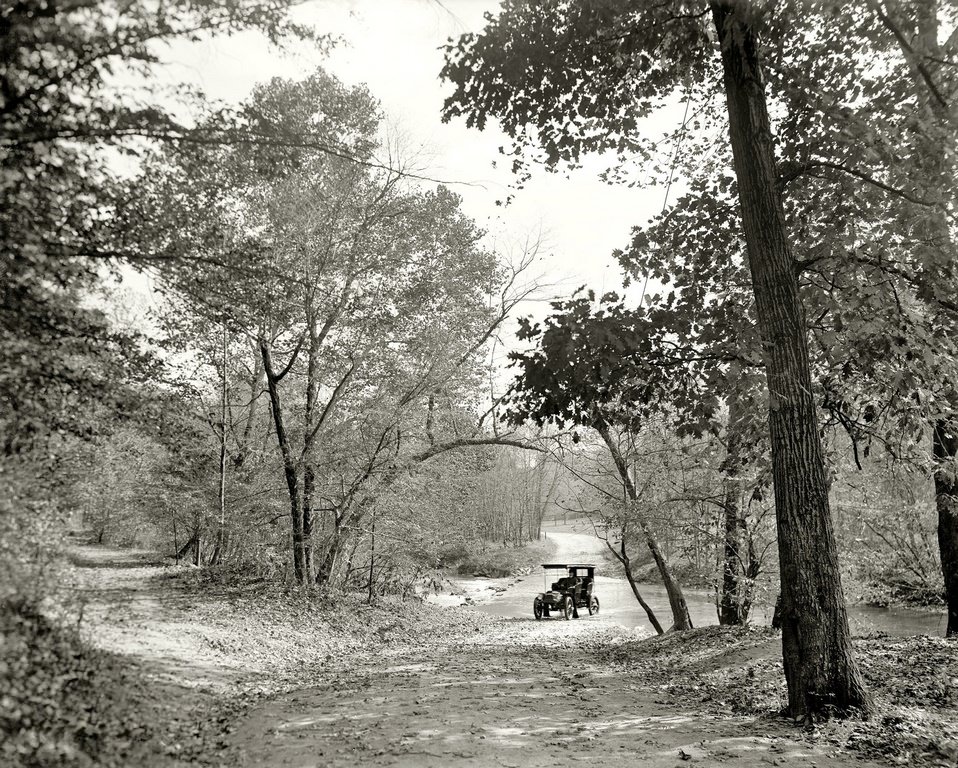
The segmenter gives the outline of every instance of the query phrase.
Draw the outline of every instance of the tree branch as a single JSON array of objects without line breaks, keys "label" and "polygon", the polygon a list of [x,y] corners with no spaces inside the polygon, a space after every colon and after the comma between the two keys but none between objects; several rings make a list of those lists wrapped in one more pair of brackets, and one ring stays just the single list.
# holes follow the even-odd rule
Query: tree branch
[{"label": "tree branch", "polygon": [[892,33],[906,57],[915,67],[929,91],[932,97],[943,110],[949,110],[949,104],[939,89],[931,73],[923,61],[923,56],[919,54],[909,42],[901,30],[884,10],[881,2],[872,2],[871,4],[878,18],[885,27]]},{"label": "tree branch", "polygon": [[418,463],[424,462],[442,453],[466,447],[489,445],[514,447],[527,450],[531,450],[546,453],[545,448],[519,440],[504,438],[463,438],[432,446],[427,450],[411,456],[411,461]]},{"label": "tree branch", "polygon": [[[290,371],[297,359],[305,340],[306,334],[303,333],[292,352],[291,357],[287,364],[279,374],[273,375],[273,381],[279,383]],[[270,375],[273,372],[269,371]]]},{"label": "tree branch", "polygon": [[866,172],[838,163],[821,160],[811,160],[801,163],[783,164],[782,171],[779,176],[779,183],[784,188],[788,183],[817,168],[825,168],[842,172],[857,178],[869,184],[915,204],[927,207],[937,207],[935,203],[916,196],[904,190],[892,186],[875,178]]}]

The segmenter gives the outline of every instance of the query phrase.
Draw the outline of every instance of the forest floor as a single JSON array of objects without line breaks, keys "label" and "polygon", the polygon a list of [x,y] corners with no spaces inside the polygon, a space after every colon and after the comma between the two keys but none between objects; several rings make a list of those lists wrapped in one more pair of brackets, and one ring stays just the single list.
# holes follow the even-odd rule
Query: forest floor
[{"label": "forest floor", "polygon": [[205,572],[157,566],[143,555],[85,546],[77,551],[77,584],[86,598],[81,627],[87,639],[132,667],[135,706],[125,709],[128,718],[143,721],[136,738],[104,753],[104,762],[118,765],[345,766],[657,766],[863,766],[878,765],[949,766],[958,764],[958,643],[930,637],[898,638],[880,635],[856,639],[858,655],[876,702],[876,715],[868,721],[827,722],[806,729],[773,715],[784,697],[778,635],[768,630],[733,630],[714,627],[655,638],[590,617],[575,621],[496,618],[471,609],[393,602],[368,607],[358,598],[310,598],[263,583],[231,586]]}]

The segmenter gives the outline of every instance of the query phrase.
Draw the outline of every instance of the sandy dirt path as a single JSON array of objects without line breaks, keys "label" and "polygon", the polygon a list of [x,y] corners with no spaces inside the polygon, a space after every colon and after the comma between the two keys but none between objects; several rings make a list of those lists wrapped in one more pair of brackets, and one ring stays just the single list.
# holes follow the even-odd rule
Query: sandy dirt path
[{"label": "sandy dirt path", "polygon": [[517,621],[503,623],[472,642],[383,655],[377,664],[360,667],[339,676],[334,682],[286,695],[258,707],[237,725],[230,749],[238,765],[306,768],[360,766],[499,766],[522,768],[581,766],[680,766],[690,762],[697,765],[784,766],[873,765],[839,753],[834,746],[805,743],[800,730],[776,720],[694,714],[662,699],[650,681],[622,679],[614,669],[595,663],[593,652],[575,647],[609,640],[600,624]]},{"label": "sandy dirt path", "polygon": [[209,627],[192,620],[190,598],[171,589],[157,580],[171,572],[169,567],[158,563],[154,553],[97,546],[84,546],[73,549],[72,558],[75,566],[74,587],[84,602],[82,628],[88,639],[100,648],[134,659],[155,684],[214,690],[230,684],[243,675],[245,664],[218,650],[216,633]]},{"label": "sandy dirt path", "polygon": [[[832,745],[810,744],[798,729],[779,720],[697,714],[668,701],[652,680],[629,680],[619,671],[596,661],[596,649],[644,634],[646,630],[626,629],[603,615],[572,621],[535,621],[528,610],[523,618],[503,619],[464,643],[447,644],[439,638],[434,646],[385,652],[377,661],[342,673],[333,682],[279,697],[254,710],[236,726],[230,748],[238,765],[307,768],[360,766],[439,767],[444,766],[526,768],[584,766],[633,766],[734,765],[742,768],[776,766],[870,766]],[[548,533],[556,543],[555,561],[597,561],[603,544],[590,532],[566,528]],[[522,600],[541,583],[541,573],[492,585],[485,608]],[[757,653],[781,653],[775,646]]]},{"label": "sandy dirt path", "polygon": [[593,528],[582,523],[576,526],[544,527],[545,535],[555,543],[555,550],[554,559],[558,562],[565,561],[570,562],[583,561],[600,563],[605,544],[595,535]]},{"label": "sandy dirt path", "polygon": [[[388,644],[343,650],[316,659],[315,638],[260,628],[251,643],[242,613],[214,601],[199,613],[191,600],[156,581],[163,568],[91,547],[81,554],[82,585],[92,597],[88,606],[91,636],[100,646],[136,659],[164,707],[156,713],[167,722],[163,751],[137,763],[146,766],[186,765],[330,767],[363,766],[479,766],[534,767],[732,765],[745,768],[773,766],[871,766],[828,741],[809,742],[800,730],[779,720],[693,712],[660,689],[658,680],[626,675],[619,667],[600,660],[599,652],[636,639],[641,633],[592,616],[578,620],[484,619],[464,634],[460,623],[454,638],[442,636],[442,620],[432,641],[413,646],[395,629]],[[290,676],[289,658],[281,665],[277,659],[302,645],[303,679]],[[232,697],[238,705],[221,713],[215,706]],[[779,654],[774,644],[755,649],[755,654]],[[242,693],[253,686],[264,690],[253,697]],[[212,729],[202,727],[204,719],[213,721]]]}]

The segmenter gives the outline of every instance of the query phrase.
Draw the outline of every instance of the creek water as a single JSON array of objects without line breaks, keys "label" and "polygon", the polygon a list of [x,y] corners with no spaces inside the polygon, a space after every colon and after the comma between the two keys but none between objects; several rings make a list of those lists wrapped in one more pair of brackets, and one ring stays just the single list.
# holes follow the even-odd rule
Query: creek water
[{"label": "creek water", "polygon": [[[921,634],[943,636],[946,625],[945,612],[896,607],[886,608],[864,605],[849,605],[848,612],[852,633],[856,635],[879,632],[902,636]],[[623,579],[597,575],[595,592],[601,603],[599,616],[590,618],[583,608],[580,617],[653,631],[645,613],[636,600],[627,582]],[[535,595],[548,587],[541,571],[510,582],[503,580],[489,580],[500,589],[490,600],[476,602],[476,610],[508,618],[533,620],[532,605]],[[601,562],[602,542],[588,529],[563,526],[549,529],[546,535],[556,543],[554,562]],[[685,595],[694,627],[718,624],[714,594],[706,591],[685,589]],[[671,625],[671,612],[664,587],[657,584],[639,584],[639,590],[663,627]],[[753,608],[749,621],[755,625],[768,625],[771,621],[773,606],[760,604]]]},{"label": "creek water", "polygon": [[[920,634],[943,636],[946,623],[944,611],[936,612],[896,607],[886,608],[863,605],[850,605],[848,611],[852,632],[856,635],[879,631],[894,635],[906,636]],[[621,579],[597,576],[595,592],[601,603],[599,620],[627,627],[642,627],[652,629],[645,612],[637,602],[627,582]],[[533,574],[517,581],[488,601],[475,605],[477,610],[509,618],[534,620],[532,613],[532,600],[544,587],[541,575]],[[684,592],[694,627],[718,624],[713,593],[688,589]],[[650,605],[661,624],[667,628],[671,621],[671,612],[664,586],[653,584],[642,584],[638,586],[646,602]],[[755,625],[768,625],[771,620],[772,606],[758,605],[752,611],[750,622]],[[583,609],[579,616],[591,618]]]}]

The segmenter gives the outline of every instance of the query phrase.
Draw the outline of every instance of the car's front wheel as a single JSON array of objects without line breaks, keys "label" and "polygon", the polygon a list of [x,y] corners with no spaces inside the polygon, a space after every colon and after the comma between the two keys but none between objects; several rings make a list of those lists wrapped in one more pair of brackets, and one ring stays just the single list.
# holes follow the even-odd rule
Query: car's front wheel
[{"label": "car's front wheel", "polygon": [[543,606],[541,598],[536,597],[534,601],[533,608],[534,617],[538,620],[541,620],[543,613]]},{"label": "car's front wheel", "polygon": [[589,603],[588,609],[590,615],[595,615],[599,613],[599,607],[600,609],[599,601],[597,597],[593,596]]},{"label": "car's front wheel", "polygon": [[573,616],[575,609],[573,599],[570,597],[566,597],[564,603],[564,616],[566,620],[570,620]]}]

